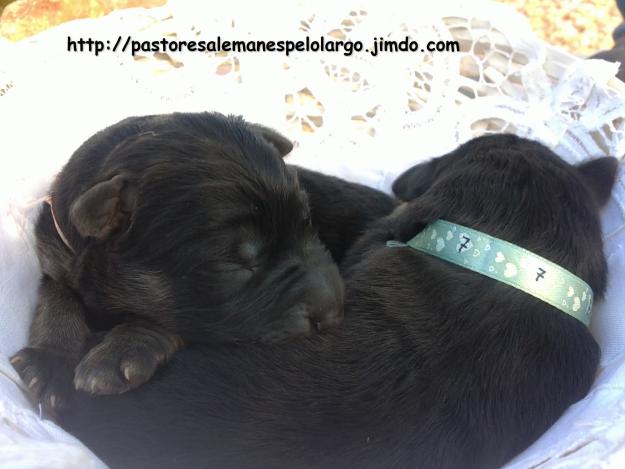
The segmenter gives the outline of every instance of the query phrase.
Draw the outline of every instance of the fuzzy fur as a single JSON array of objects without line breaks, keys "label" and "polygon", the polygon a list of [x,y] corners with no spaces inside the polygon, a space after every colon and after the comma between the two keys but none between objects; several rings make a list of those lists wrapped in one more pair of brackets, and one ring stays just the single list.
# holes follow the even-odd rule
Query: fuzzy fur
[{"label": "fuzzy fur", "polygon": [[465,225],[517,244],[568,269],[590,284],[598,300],[605,290],[607,273],[597,215],[614,180],[615,160],[607,157],[573,168],[542,145],[509,134],[474,139],[448,155],[413,168],[398,180],[394,190],[407,201],[390,215],[372,224],[348,253],[343,263],[346,292],[344,323],[337,329],[299,341],[268,346],[254,345],[197,346],[184,349],[145,386],[121,396],[94,397],[80,392],[75,406],[62,417],[61,423],[113,467],[357,468],[497,468],[534,441],[572,404],[586,395],[595,377],[600,350],[586,327],[577,320],[515,288],[409,248],[386,248],[387,240],[407,241],[428,223],[440,218]]},{"label": "fuzzy fur", "polygon": [[[213,113],[137,117],[126,119],[94,135],[76,151],[54,182],[51,205],[44,205],[36,225],[37,251],[43,274],[28,346],[13,356],[11,361],[34,396],[52,415],[66,404],[73,387],[96,394],[122,393],[143,383],[185,343],[273,342],[325,330],[341,322],[343,306],[343,286],[335,263],[312,227],[307,195],[299,183],[296,168],[286,166],[281,158],[293,147],[287,139],[266,127]],[[343,242],[331,254],[339,260],[347,247]],[[99,343],[92,344],[91,333],[105,331]],[[391,210],[392,202],[387,202],[383,214]]]}]

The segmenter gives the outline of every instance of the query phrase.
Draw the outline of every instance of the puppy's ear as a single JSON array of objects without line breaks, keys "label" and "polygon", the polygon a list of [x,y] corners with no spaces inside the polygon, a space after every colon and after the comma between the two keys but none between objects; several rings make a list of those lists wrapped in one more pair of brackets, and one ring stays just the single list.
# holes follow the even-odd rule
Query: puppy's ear
[{"label": "puppy's ear", "polygon": [[251,124],[251,126],[255,132],[259,134],[262,138],[276,148],[282,157],[286,156],[293,148],[292,142],[282,135],[276,131],[270,128],[263,126],[259,124]]},{"label": "puppy's ear", "polygon": [[618,160],[613,157],[602,157],[579,165],[577,168],[588,187],[592,190],[599,205],[602,206],[606,204],[610,196],[613,185],[615,181],[616,173],[618,165]]},{"label": "puppy's ear", "polygon": [[134,201],[134,193],[129,186],[129,181],[125,175],[117,175],[109,179],[96,184],[77,198],[70,207],[70,220],[82,237],[94,237],[98,239],[105,239],[118,229],[128,220]]},{"label": "puppy's ear", "polygon": [[427,162],[419,164],[407,170],[397,178],[393,184],[392,189],[395,196],[404,201],[409,201],[418,197],[428,190],[434,180],[436,170],[438,163],[438,158]]}]

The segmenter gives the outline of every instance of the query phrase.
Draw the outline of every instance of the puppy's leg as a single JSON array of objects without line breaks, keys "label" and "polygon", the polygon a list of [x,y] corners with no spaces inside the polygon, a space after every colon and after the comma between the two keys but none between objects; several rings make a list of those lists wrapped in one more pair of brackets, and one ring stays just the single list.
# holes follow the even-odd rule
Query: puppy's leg
[{"label": "puppy's leg", "polygon": [[44,274],[40,287],[38,304],[30,331],[29,346],[21,350],[11,358],[11,362],[32,394],[42,405],[46,411],[52,414],[66,404],[71,391],[73,371],[83,352],[85,341],[89,333],[89,329],[85,322],[84,310],[81,302],[69,288]]},{"label": "puppy's leg", "polygon": [[76,389],[96,394],[106,394],[123,393],[140,385],[149,380],[158,367],[169,359],[182,345],[181,338],[152,323],[143,321],[136,321],[118,325],[105,335],[102,341],[88,352],[76,368],[74,382]]}]

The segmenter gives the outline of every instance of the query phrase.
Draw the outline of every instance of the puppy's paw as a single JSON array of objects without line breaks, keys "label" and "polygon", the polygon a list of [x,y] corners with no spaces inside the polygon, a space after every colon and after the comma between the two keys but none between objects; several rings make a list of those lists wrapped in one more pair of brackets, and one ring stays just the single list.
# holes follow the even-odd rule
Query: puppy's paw
[{"label": "puppy's paw", "polygon": [[74,375],[74,385],[76,389],[95,394],[120,394],[135,388],[149,380],[159,366],[168,360],[171,356],[182,344],[178,337],[157,335],[143,336],[119,335],[110,332],[102,342],[89,351],[76,368]]},{"label": "puppy's paw", "polygon": [[62,352],[52,349],[32,347],[25,347],[9,360],[18,373],[34,399],[42,405],[44,411],[54,417],[59,410],[67,407],[72,391],[72,376],[75,363],[73,359]]}]

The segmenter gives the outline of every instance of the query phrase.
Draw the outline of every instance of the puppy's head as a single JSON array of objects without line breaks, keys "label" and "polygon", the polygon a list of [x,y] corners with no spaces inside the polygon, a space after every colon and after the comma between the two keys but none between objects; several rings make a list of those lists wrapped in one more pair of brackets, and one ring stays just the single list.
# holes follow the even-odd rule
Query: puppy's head
[{"label": "puppy's head", "polygon": [[606,274],[598,216],[600,208],[607,202],[615,179],[617,160],[610,157],[600,158],[578,166],[569,165],[546,147],[536,142],[510,135],[495,135],[473,139],[447,155],[413,167],[400,176],[393,185],[393,190],[398,197],[407,201],[391,216],[392,236],[405,242],[415,235],[428,223],[440,218],[473,228],[522,246],[568,269],[588,282],[598,296],[605,290]]},{"label": "puppy's head", "polygon": [[312,229],[306,196],[299,186],[296,175],[281,160],[291,149],[291,142],[270,129],[218,114],[180,115],[166,129],[144,130],[121,141],[106,158],[104,174],[70,205],[70,221],[82,237],[91,240],[82,267],[82,290],[104,291],[102,300],[110,309],[153,318],[189,337],[201,340],[274,340],[305,334],[337,324],[342,316],[343,289],[337,268]]}]

